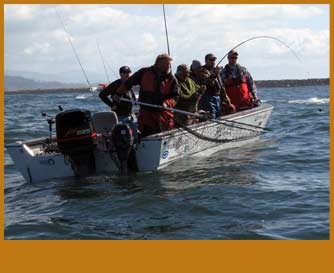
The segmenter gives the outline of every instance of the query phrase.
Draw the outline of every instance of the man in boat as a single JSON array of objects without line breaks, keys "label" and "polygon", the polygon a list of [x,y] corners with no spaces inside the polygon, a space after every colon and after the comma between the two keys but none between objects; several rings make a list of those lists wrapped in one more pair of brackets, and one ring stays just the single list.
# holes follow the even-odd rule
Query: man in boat
[{"label": "man in boat", "polygon": [[[99,97],[100,97],[102,101],[110,107],[112,111],[116,112],[119,121],[130,125],[131,129],[133,130],[134,138],[137,139],[137,120],[135,115],[132,110],[132,103],[121,101],[113,99],[116,94],[116,90],[130,77],[131,71],[130,66],[121,66],[119,72],[120,78],[111,83],[104,89],[99,93]],[[121,95],[121,97],[135,101],[136,100],[134,92],[131,87],[128,91]]]},{"label": "man in boat", "polygon": [[[201,95],[205,91],[206,85],[197,85],[194,80],[190,78],[190,70],[186,64],[182,64],[177,67],[177,70],[175,76],[178,82],[178,86],[179,96],[175,108],[181,110],[193,113],[197,112],[197,107],[198,101]],[[192,115],[187,115],[178,113],[175,113],[175,117],[176,125],[188,125],[193,124],[195,120]]]},{"label": "man in boat", "polygon": [[[167,107],[174,107],[176,104],[176,100],[178,96],[178,91],[176,79],[171,72],[171,66],[172,58],[167,54],[162,54],[157,56],[154,66],[146,67],[139,70],[130,77],[127,80],[123,85],[118,88],[117,94],[123,94],[127,92],[135,85],[140,85],[139,96],[139,101],[145,103]],[[174,128],[174,116],[172,112],[151,107],[141,105],[139,110],[138,125],[142,136],[145,136],[169,130]]]},{"label": "man in boat", "polygon": [[216,65],[215,63],[217,58],[214,54],[210,53],[205,56],[205,65],[202,66],[207,69],[210,73],[210,78],[215,79],[220,79],[220,75],[221,67],[217,66]]},{"label": "man in boat", "polygon": [[205,65],[202,66],[199,75],[199,84],[203,84],[206,85],[206,90],[199,102],[199,109],[209,112],[212,118],[217,118],[223,114],[227,114],[234,111],[234,107],[227,96],[219,75],[220,69],[215,63],[217,58],[214,54],[210,53],[205,56]]},{"label": "man in boat", "polygon": [[243,67],[237,63],[238,56],[238,52],[232,49],[228,54],[228,64],[224,68],[221,73],[221,78],[225,86],[227,95],[230,97],[231,101],[235,106],[238,111],[251,108],[259,105],[260,101],[257,96],[256,92],[257,90],[254,82],[251,75],[244,66]]},{"label": "man in boat", "polygon": [[202,66],[201,62],[197,60],[193,60],[191,65],[190,68],[190,77],[194,82],[198,84],[199,82],[199,73]]}]

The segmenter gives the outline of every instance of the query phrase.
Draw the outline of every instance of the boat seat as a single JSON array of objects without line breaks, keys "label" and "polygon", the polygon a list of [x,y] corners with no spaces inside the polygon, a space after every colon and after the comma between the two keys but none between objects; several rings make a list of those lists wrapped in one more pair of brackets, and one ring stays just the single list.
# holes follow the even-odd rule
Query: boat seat
[{"label": "boat seat", "polygon": [[110,112],[100,112],[93,114],[93,120],[95,127],[96,132],[98,133],[111,132],[114,126],[118,123],[118,119],[116,113],[112,111]]}]

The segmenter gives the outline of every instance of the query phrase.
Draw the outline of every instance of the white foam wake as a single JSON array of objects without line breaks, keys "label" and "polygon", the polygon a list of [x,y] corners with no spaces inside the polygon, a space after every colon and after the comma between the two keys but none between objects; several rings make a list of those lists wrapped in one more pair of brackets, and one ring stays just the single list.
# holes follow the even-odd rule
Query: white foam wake
[{"label": "white foam wake", "polygon": [[87,99],[87,98],[92,96],[87,95],[79,95],[75,97],[77,98],[75,99],[82,100]]},{"label": "white foam wake", "polygon": [[329,98],[324,98],[312,97],[312,98],[301,100],[289,100],[288,103],[295,104],[318,104],[316,105],[324,104],[328,104],[329,102]]}]

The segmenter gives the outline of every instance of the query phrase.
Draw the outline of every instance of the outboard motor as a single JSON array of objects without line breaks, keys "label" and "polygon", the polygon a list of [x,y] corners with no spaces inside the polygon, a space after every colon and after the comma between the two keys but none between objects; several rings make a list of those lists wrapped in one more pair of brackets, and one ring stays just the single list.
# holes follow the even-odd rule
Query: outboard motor
[{"label": "outboard motor", "polygon": [[76,176],[85,176],[93,174],[95,171],[95,158],[93,152],[97,143],[96,135],[97,136],[92,120],[90,111],[79,109],[71,109],[73,110],[64,111],[56,115],[56,124],[57,142],[59,151],[70,158],[71,164]]},{"label": "outboard motor", "polygon": [[120,167],[121,175],[127,175],[127,171],[129,155],[133,148],[134,140],[132,129],[126,124],[121,124],[123,123],[115,125],[115,126],[112,131],[112,141],[117,153],[117,156],[120,163]]}]

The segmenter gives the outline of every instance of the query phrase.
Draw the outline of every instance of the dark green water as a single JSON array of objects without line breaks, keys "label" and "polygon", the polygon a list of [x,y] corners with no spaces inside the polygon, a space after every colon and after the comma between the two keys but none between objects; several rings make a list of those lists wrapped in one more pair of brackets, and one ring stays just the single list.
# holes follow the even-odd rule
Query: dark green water
[{"label": "dark green water", "polygon": [[[194,157],[181,160],[156,173],[133,176],[126,179],[115,177],[95,177],[79,181],[74,179],[48,181],[32,184],[27,183],[16,170],[8,154],[5,151],[5,239],[12,239],[329,239],[329,86],[313,86],[311,87],[263,89],[259,90],[261,98],[275,107],[268,125],[272,132],[265,134],[260,141],[250,146],[219,152],[209,157]],[[55,114],[60,103],[65,109],[76,108],[85,108],[94,111],[107,109],[97,97],[79,93],[39,94],[9,94],[5,93],[5,143],[40,137],[48,134],[48,126],[40,114],[41,110]]]}]

